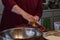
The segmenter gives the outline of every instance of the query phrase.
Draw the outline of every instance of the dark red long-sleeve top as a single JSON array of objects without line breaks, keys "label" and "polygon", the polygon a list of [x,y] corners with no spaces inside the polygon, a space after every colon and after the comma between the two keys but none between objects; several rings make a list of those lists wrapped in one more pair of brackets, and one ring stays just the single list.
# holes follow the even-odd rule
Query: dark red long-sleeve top
[{"label": "dark red long-sleeve top", "polygon": [[12,9],[14,5],[17,5],[30,14],[34,16],[36,15],[40,17],[42,16],[42,8],[43,10],[42,4],[42,0],[2,0],[4,6],[4,10],[2,16],[1,24],[0,29],[4,30],[10,28],[14,28],[12,27],[20,25],[26,23],[27,23],[27,19],[26,21],[22,16],[15,13],[10,10]]}]

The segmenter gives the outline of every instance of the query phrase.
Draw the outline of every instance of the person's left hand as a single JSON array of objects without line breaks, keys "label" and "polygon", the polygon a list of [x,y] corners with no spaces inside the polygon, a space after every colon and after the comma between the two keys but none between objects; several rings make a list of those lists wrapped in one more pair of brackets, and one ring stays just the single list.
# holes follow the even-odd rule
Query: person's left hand
[{"label": "person's left hand", "polygon": [[34,16],[35,20],[38,21],[39,19],[39,17],[38,16]]},{"label": "person's left hand", "polygon": [[32,17],[36,20],[34,22],[30,22],[27,24],[33,24],[37,22],[38,22],[39,18],[38,16],[34,16]]},{"label": "person's left hand", "polygon": [[[35,23],[39,25],[40,26],[42,27],[40,27],[41,31],[47,31],[47,30],[39,21],[38,23],[39,17],[38,16],[34,16],[34,17],[36,21]],[[38,28],[39,28],[39,27],[38,26]]]}]

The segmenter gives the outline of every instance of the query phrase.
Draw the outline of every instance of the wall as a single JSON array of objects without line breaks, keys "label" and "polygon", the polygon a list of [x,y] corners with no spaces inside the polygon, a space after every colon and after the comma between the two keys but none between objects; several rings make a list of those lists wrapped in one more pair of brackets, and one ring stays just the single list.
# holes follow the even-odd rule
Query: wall
[{"label": "wall", "polygon": [[43,11],[43,15],[41,19],[43,21],[41,21],[43,25],[43,23],[44,19],[49,18],[50,18],[50,26],[52,30],[54,27],[54,22],[60,22],[60,9],[48,9],[50,10],[45,10]]},{"label": "wall", "polygon": [[4,7],[3,6],[1,0],[0,1],[0,15],[2,12]]},{"label": "wall", "polygon": [[59,21],[60,19],[59,20],[60,16],[60,9],[48,9],[50,10],[45,10],[44,9],[42,18],[50,17],[55,19],[53,20],[55,21]]},{"label": "wall", "polygon": [[2,13],[4,6],[2,4],[1,0],[0,1],[0,20],[1,22]]}]

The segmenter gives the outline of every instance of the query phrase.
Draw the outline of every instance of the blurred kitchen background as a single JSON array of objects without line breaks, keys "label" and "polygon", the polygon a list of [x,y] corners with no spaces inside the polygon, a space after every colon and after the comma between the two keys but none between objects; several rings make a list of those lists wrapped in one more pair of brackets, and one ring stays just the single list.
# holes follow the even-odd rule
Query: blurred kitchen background
[{"label": "blurred kitchen background", "polygon": [[[44,8],[42,18],[41,16],[39,23],[40,21],[42,25],[43,24],[47,29],[51,30],[55,30],[60,29],[60,0],[43,0],[43,6]],[[0,1],[0,21],[1,23],[2,12],[4,8],[3,4],[2,4],[1,0]]]}]

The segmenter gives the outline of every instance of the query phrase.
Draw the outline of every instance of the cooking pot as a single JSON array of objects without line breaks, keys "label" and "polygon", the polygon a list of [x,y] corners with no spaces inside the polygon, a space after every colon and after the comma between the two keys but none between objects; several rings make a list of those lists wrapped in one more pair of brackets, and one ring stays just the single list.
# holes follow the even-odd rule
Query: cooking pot
[{"label": "cooking pot", "polygon": [[35,40],[35,38],[39,38],[42,34],[42,33],[38,27],[38,29],[34,28],[23,27],[19,27],[17,28],[13,28],[5,30],[1,32],[0,31],[0,36],[2,40],[23,40],[28,39],[26,40],[30,39],[34,40],[33,39]]}]

